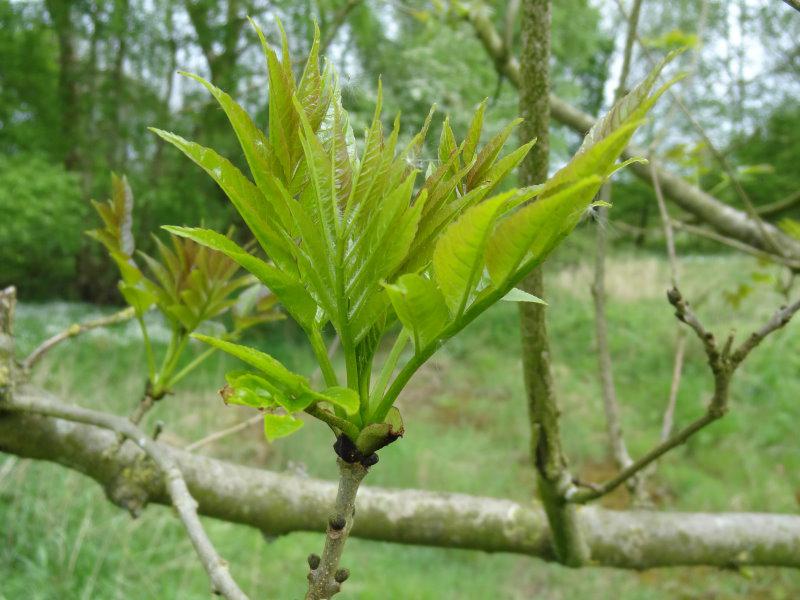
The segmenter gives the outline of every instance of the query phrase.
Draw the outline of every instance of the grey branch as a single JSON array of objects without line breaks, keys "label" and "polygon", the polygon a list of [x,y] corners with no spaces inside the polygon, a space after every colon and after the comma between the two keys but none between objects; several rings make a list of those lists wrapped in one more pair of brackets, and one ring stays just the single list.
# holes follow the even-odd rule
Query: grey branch
[{"label": "grey branch", "polygon": [[367,468],[358,463],[348,463],[339,458],[337,460],[340,476],[333,513],[329,516],[323,553],[319,560],[310,561],[310,571],[308,575],[308,592],[305,600],[326,600],[339,592],[342,584],[349,575],[347,570],[338,568],[346,541],[354,524],[356,496],[361,482],[367,473]]},{"label": "grey branch", "polygon": [[728,408],[731,381],[736,370],[752,350],[756,348],[769,334],[785,326],[800,308],[800,300],[790,305],[781,307],[764,326],[754,332],[734,350],[732,350],[733,336],[730,336],[723,347],[719,348],[713,334],[707,330],[683,298],[677,288],[673,288],[668,294],[669,301],[676,308],[676,317],[691,328],[702,342],[714,380],[714,391],[705,413],[694,421],[667,438],[614,477],[600,485],[577,491],[568,499],[572,502],[584,503],[597,499],[612,491],[671,450],[684,443],[696,433],[711,423],[723,417]]},{"label": "grey branch", "polygon": [[110,315],[89,321],[74,324],[41,343],[23,362],[23,366],[26,370],[30,370],[47,352],[60,343],[66,340],[77,336],[87,331],[94,329],[113,325],[128,321],[134,317],[135,313],[133,307],[129,307]]},{"label": "grey branch", "polygon": [[[197,513],[198,504],[191,494],[178,465],[164,446],[150,439],[146,434],[127,419],[110,414],[56,402],[42,395],[31,395],[23,392],[14,394],[0,403],[4,410],[21,411],[89,425],[122,435],[134,442],[157,466],[163,477],[163,487],[171,503],[175,508],[198,555],[211,581],[214,591],[229,600],[248,600],[241,590],[230,575],[227,564],[218,554],[202,526]],[[111,452],[109,457],[117,453]]]},{"label": "grey branch", "polygon": [[[800,258],[800,242],[791,238],[772,225],[758,223],[747,214],[728,205],[682,178],[660,167],[657,161],[652,161],[665,196],[671,199],[674,203],[715,229],[719,233],[768,252],[772,250],[771,239],[779,244],[783,251],[795,258]],[[477,9],[466,13],[468,19],[487,52],[494,62],[497,69],[502,71],[515,86],[519,87],[520,71],[518,59],[506,52],[502,38],[486,14]],[[582,135],[588,132],[596,120],[592,116],[576,108],[552,93],[550,99],[551,117]],[[629,169],[645,182],[651,183],[651,167],[641,163],[633,163]],[[647,156],[646,150],[631,145],[627,149],[623,157]]]},{"label": "grey branch", "polygon": [[[594,562],[599,566],[634,569],[686,565],[707,565],[725,567],[748,565],[800,567],[800,516],[751,513],[691,513],[644,511],[614,511],[586,505],[576,511]],[[351,534],[357,537],[398,543],[516,553],[554,560],[546,517],[539,503],[423,491],[361,487],[356,504],[358,519]],[[248,525],[270,534],[284,534],[294,531],[323,531],[336,495],[336,483],[316,479],[296,477],[247,467],[186,452],[158,442],[156,446],[179,467],[201,514],[226,521]],[[118,475],[126,470],[138,473],[137,451],[129,445],[113,456],[106,451],[115,443],[115,434],[93,426],[23,413],[0,413],[0,449],[16,456],[52,461],[81,472],[101,483],[110,498],[124,506],[125,500],[116,492],[123,484]],[[135,478],[151,502],[171,505],[169,494],[161,478]]]},{"label": "grey branch", "polygon": [[[608,208],[600,207],[597,212],[595,273],[592,291],[595,315],[594,321],[597,347],[598,369],[609,441],[614,459],[619,469],[626,469],[632,462],[622,431],[619,405],[613,373],[613,362],[608,337],[608,322],[606,306],[607,294],[606,290],[605,267],[607,251],[607,238]],[[623,61],[614,97],[614,103],[624,96],[632,55],[642,0],[634,0],[631,14],[627,21],[626,41],[623,50]],[[645,493],[641,478],[628,479],[628,486],[637,501],[642,500]],[[611,204],[611,181],[605,183],[601,191],[601,201]]]}]

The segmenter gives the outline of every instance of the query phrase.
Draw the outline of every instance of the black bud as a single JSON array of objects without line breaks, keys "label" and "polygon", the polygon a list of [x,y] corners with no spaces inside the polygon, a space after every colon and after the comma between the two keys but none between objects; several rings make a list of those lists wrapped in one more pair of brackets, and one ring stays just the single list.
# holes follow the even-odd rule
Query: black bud
[{"label": "black bud", "polygon": [[365,457],[360,461],[362,465],[366,468],[371,467],[379,461],[379,458],[377,454],[373,452],[373,453]]},{"label": "black bud", "polygon": [[329,519],[329,526],[334,530],[338,531],[344,529],[346,524],[346,520],[344,516],[339,514],[335,515],[331,515]]},{"label": "black bud", "polygon": [[313,554],[309,554],[307,559],[309,567],[313,570],[315,570],[319,567],[321,560],[320,556],[316,554],[312,553]]},{"label": "black bud", "polygon": [[337,570],[334,576],[334,580],[338,583],[343,583],[348,579],[350,574],[348,569],[344,568],[340,568],[342,569]]}]

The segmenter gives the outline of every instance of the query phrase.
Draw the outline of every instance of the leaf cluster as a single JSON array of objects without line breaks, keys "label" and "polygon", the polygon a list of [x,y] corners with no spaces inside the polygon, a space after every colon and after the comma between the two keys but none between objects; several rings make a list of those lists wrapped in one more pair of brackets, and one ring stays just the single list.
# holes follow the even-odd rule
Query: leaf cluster
[{"label": "leaf cluster", "polygon": [[[349,389],[356,409],[311,390],[306,384],[286,387],[287,370],[274,359],[253,361],[251,349],[202,338],[258,368],[259,374],[229,378],[229,397],[264,408],[281,406],[285,414],[271,415],[266,425],[268,438],[292,432],[298,425],[293,413],[306,410],[357,442],[360,433],[373,424],[385,424],[394,402],[411,376],[442,343],[500,299],[540,301],[513,288],[574,228],[606,178],[620,167],[615,162],[661,91],[651,94],[660,67],[597,123],[572,161],[541,186],[501,191],[503,182],[527,155],[533,140],[503,155],[503,148],[519,120],[512,122],[496,136],[480,144],[486,102],[477,109],[463,139],[458,139],[445,118],[438,146],[438,158],[423,174],[415,165],[434,113],[432,109],[422,129],[405,144],[399,142],[399,116],[390,130],[384,131],[380,87],[374,115],[361,145],[357,144],[341,100],[336,76],[329,64],[320,69],[318,31],[301,76],[296,80],[285,34],[279,51],[269,46],[259,28],[269,76],[269,129],[264,133],[230,96],[202,78],[190,74],[210,92],[227,115],[247,161],[252,180],[215,151],[162,130],[153,131],[180,149],[220,184],[271,261],[262,260],[220,233],[198,228],[166,227],[170,232],[226,254],[272,290],[309,337],[330,389]],[[342,386],[321,342],[321,331],[330,323],[342,341],[347,382]],[[376,384],[372,383],[372,368],[378,346],[398,320],[402,326]],[[394,371],[408,339],[413,340],[413,353],[395,377]]]},{"label": "leaf cluster", "polygon": [[[93,201],[93,205],[102,220],[104,227],[85,232],[105,247],[117,266],[121,277],[118,288],[128,304],[133,307],[144,333],[150,367],[150,383],[159,393],[175,382],[171,376],[186,345],[189,335],[204,323],[228,312],[232,315],[233,326],[231,334],[237,336],[245,329],[259,323],[281,318],[276,309],[277,298],[247,274],[242,274],[239,265],[225,255],[182,237],[171,235],[169,246],[154,235],[158,256],[154,257],[136,249],[133,234],[133,195],[126,178],[112,174],[112,197],[104,203]],[[162,368],[156,372],[143,315],[154,306],[162,313],[171,327],[172,339]],[[141,269],[137,259],[146,267]]]}]

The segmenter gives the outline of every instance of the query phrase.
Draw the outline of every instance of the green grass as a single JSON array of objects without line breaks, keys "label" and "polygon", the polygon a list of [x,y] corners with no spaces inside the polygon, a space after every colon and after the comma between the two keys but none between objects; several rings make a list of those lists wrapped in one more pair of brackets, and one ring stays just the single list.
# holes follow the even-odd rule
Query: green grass
[{"label": "green grass", "polygon": [[[0,455],[0,600],[101,599],[189,599],[209,597],[207,580],[177,519],[165,508],[152,506],[136,521],[109,503],[96,483],[63,468]],[[369,476],[367,484],[454,491],[527,500],[533,495],[515,306],[502,303],[447,345],[414,379],[400,401],[407,427],[406,438],[382,451],[381,461]],[[709,598],[797,598],[800,594],[800,573],[786,569],[755,569],[739,572],[708,569],[668,569],[637,573],[594,567],[577,572],[528,557],[394,545],[353,539],[343,562],[353,572],[343,597],[364,599],[605,598],[636,599]],[[651,484],[661,508],[677,510],[743,510],[797,512],[800,489],[800,451],[796,430],[800,415],[800,324],[793,323],[756,350],[737,377],[730,414],[665,458]],[[626,436],[632,454],[639,455],[656,440],[671,377],[676,325],[664,296],[667,267],[656,259],[638,259],[617,255],[609,271],[611,341]],[[603,478],[611,472],[596,374],[588,266],[552,268],[548,293],[556,376],[562,404],[565,443],[575,470],[585,477]],[[64,398],[92,407],[127,413],[143,390],[144,362],[134,324],[88,334],[58,347],[38,368],[34,379]],[[322,535],[297,533],[270,540],[246,527],[206,520],[211,536],[252,598],[301,598],[304,590],[305,555],[321,549]],[[721,334],[732,326],[744,333],[768,316],[781,299],[768,283],[755,283],[752,273],[768,271],[751,260],[697,257],[684,261],[684,292],[690,299],[707,296],[697,312]],[[182,445],[251,415],[246,409],[222,406],[216,393],[233,361],[218,356],[150,414],[148,427],[159,418],[167,424],[166,439]],[[311,421],[296,436],[268,445],[256,427],[208,447],[205,451],[225,459],[328,478],[336,474],[325,427]],[[21,353],[31,350],[40,339],[98,310],[77,304],[21,305],[17,328]],[[701,413],[711,385],[700,346],[691,338],[676,416],[678,426]],[[295,369],[308,373],[313,369],[311,354],[289,323],[278,323],[252,339]],[[720,291],[734,291],[743,281],[755,289],[734,310]],[[605,500],[609,506],[623,506],[627,500],[621,492]]]}]

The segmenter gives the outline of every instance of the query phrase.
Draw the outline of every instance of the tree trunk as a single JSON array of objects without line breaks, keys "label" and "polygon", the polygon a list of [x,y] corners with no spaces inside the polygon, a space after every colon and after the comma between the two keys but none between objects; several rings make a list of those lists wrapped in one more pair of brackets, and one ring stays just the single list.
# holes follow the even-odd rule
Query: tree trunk
[{"label": "tree trunk", "polygon": [[[577,524],[575,507],[566,502],[565,493],[571,484],[571,479],[562,450],[559,429],[559,413],[551,372],[551,363],[544,305],[536,303],[520,303],[520,314],[524,373],[531,429],[531,454],[537,473],[539,495],[544,505],[553,534],[553,542],[558,559],[571,566],[578,566],[588,561],[588,551]],[[547,180],[549,159],[549,70],[551,13],[549,0],[524,0],[520,12],[522,45],[520,67],[520,113],[524,120],[519,131],[523,142],[537,137],[537,143],[520,166],[520,183],[528,186]],[[543,272],[538,268],[521,283],[523,289],[539,297],[544,297]]]}]

